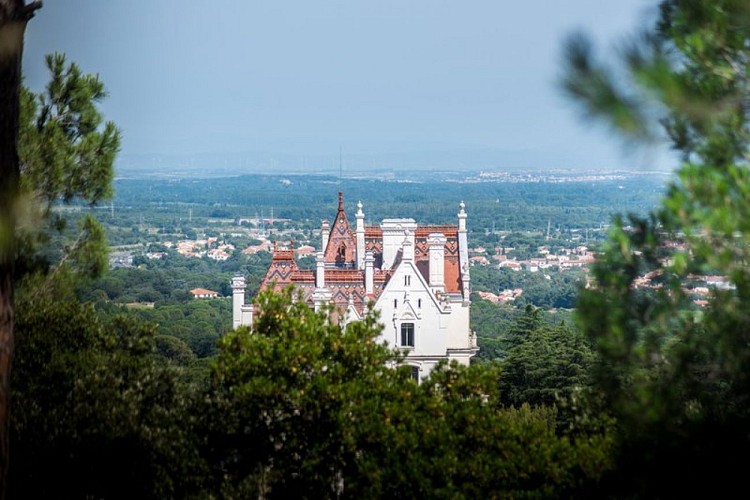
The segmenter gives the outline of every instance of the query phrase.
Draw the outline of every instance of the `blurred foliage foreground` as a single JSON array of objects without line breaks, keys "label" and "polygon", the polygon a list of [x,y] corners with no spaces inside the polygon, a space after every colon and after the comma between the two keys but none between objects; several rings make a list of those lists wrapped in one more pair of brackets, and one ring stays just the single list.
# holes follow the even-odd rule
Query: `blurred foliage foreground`
[{"label": "blurred foliage foreground", "polygon": [[[636,497],[659,497],[707,494],[714,496],[744,487],[743,477],[750,449],[750,202],[749,138],[750,2],[739,0],[668,0],[661,2],[657,23],[622,48],[622,66],[614,68],[597,60],[586,37],[573,37],[568,44],[568,68],[563,86],[589,116],[603,120],[631,146],[643,142],[667,142],[683,160],[658,209],[646,218],[631,217],[628,226],[620,220],[593,271],[595,280],[579,301],[579,315],[584,332],[595,342],[600,361],[594,371],[594,383],[603,399],[603,408],[617,419],[615,467],[610,488],[620,494]],[[696,307],[685,288],[694,279],[717,274],[725,285],[715,287],[706,307]],[[640,277],[651,276],[652,287],[639,286]]]}]

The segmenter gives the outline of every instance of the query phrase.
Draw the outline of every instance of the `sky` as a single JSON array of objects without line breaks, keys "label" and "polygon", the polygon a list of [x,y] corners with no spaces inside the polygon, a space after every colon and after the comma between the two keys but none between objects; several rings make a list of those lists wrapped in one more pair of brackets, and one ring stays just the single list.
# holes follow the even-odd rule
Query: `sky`
[{"label": "sky", "polygon": [[655,0],[367,0],[224,0],[220,2],[189,0],[48,0],[28,26],[24,56],[26,85],[40,91],[48,79],[43,54],[63,51],[86,72],[99,74],[110,94],[101,106],[104,116],[122,128],[123,142],[118,167],[141,166],[166,170],[178,164],[207,168],[222,162],[224,167],[321,169],[344,161],[366,167],[452,165],[458,168],[511,168],[652,169],[666,164],[662,152],[628,150],[600,126],[586,122],[559,89],[563,40],[572,32],[583,29],[597,41],[605,57],[615,57],[614,45],[653,20]]}]

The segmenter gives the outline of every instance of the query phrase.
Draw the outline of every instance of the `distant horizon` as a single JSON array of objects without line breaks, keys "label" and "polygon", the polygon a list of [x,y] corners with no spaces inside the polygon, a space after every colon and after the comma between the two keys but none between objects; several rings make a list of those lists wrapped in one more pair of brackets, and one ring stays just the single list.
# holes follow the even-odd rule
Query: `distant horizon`
[{"label": "distant horizon", "polygon": [[653,21],[656,10],[653,0],[547,2],[538,0],[509,4],[488,0],[461,3],[432,0],[367,2],[290,0],[282,3],[227,0],[218,8],[205,9],[205,3],[194,0],[131,1],[49,0],[28,25],[24,51],[24,80],[31,90],[41,91],[49,80],[43,55],[62,51],[85,72],[99,75],[110,95],[100,104],[104,117],[122,129],[122,149],[117,168],[170,168],[173,163],[220,165],[235,162],[242,168],[312,170],[337,168],[340,147],[346,163],[357,168],[390,166],[408,169],[439,168],[559,168],[668,168],[676,162],[661,146],[649,151],[627,149],[602,127],[586,121],[560,90],[564,39],[578,30],[591,34],[605,59],[614,60],[613,44]]},{"label": "distant horizon", "polygon": [[[432,174],[429,180],[440,180],[435,176],[440,176],[443,180],[460,181],[482,174],[507,174],[513,176],[522,176],[577,177],[589,175],[624,175],[628,176],[647,175],[670,175],[674,170],[644,165],[637,167],[602,166],[586,168],[509,165],[508,166],[476,165],[471,164],[454,167],[446,165],[439,166],[427,164],[420,167],[412,166],[406,170],[402,165],[385,165],[360,167],[344,162],[341,167],[334,165],[317,167],[311,166],[303,168],[297,167],[292,163],[277,161],[272,168],[265,164],[253,165],[244,164],[240,161],[230,161],[230,156],[206,155],[202,156],[192,164],[188,164],[184,157],[180,158],[154,155],[146,155],[141,163],[136,162],[125,166],[120,165],[115,170],[117,178],[212,178],[260,175],[281,177],[286,176],[317,176],[346,179],[419,180],[427,174]],[[148,163],[156,163],[156,168]]]},{"label": "distant horizon", "polygon": [[189,154],[131,154],[118,157],[116,171],[138,171],[147,170],[162,171],[213,169],[252,173],[278,173],[313,174],[323,172],[334,174],[359,174],[373,172],[414,172],[436,171],[443,172],[512,171],[526,170],[534,172],[650,171],[671,172],[674,168],[666,166],[647,151],[633,158],[631,165],[623,165],[619,162],[586,166],[558,160],[552,155],[544,161],[529,157],[522,151],[507,151],[489,148],[451,148],[445,147],[430,150],[426,148],[410,150],[405,148],[379,152],[363,151],[334,150],[329,153],[311,153],[249,150],[223,153],[208,152]]}]

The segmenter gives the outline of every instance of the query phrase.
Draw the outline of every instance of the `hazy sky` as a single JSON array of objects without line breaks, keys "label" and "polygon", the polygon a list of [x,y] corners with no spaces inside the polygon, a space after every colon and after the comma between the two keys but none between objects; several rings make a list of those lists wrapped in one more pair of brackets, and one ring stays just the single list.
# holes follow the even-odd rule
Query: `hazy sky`
[{"label": "hazy sky", "polygon": [[62,50],[86,71],[100,74],[110,94],[102,110],[123,129],[123,157],[148,154],[238,153],[259,150],[306,154],[344,151],[377,154],[398,151],[490,149],[506,155],[506,161],[545,167],[648,167],[654,157],[625,155],[620,143],[597,127],[582,122],[576,109],[562,97],[555,83],[560,74],[561,44],[565,35],[579,28],[590,32],[605,50],[649,20],[655,0],[263,0],[194,1],[190,0],[47,0],[28,28],[24,58],[27,85],[39,90],[47,80],[42,55]]}]

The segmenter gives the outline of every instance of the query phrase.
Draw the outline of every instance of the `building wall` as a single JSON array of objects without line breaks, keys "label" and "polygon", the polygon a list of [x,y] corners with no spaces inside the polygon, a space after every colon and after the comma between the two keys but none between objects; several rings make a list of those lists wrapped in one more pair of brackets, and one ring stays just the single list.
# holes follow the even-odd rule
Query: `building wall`
[{"label": "building wall", "polygon": [[[375,254],[375,263],[382,262],[382,268],[376,271],[373,293],[377,298],[375,307],[379,312],[383,330],[379,338],[391,347],[403,349],[406,354],[405,364],[418,368],[419,379],[426,377],[441,360],[456,361],[466,365],[477,351],[476,342],[470,331],[469,306],[469,273],[465,210],[461,202],[457,226],[427,226],[421,229],[413,219],[384,219],[379,227],[364,228],[362,206],[358,204],[356,235],[351,229],[343,209],[343,196],[339,194],[339,211],[332,228],[324,221],[322,232],[330,231],[329,237],[323,240],[329,245],[319,256],[316,271],[301,271],[297,269],[293,250],[274,249],[274,259],[263,283],[295,284],[311,305],[332,301],[340,308],[339,319],[344,323],[359,317],[358,308],[362,309],[367,278],[358,259],[363,248]],[[441,238],[443,247],[439,250],[441,269],[433,272],[433,288],[428,285],[430,270],[426,252],[430,252],[430,239]],[[238,303],[235,295],[235,322],[251,324],[252,310]],[[401,346],[402,326],[405,322],[413,324],[413,346]],[[241,296],[244,302],[244,278]],[[415,237],[420,230],[419,243]],[[332,252],[340,247],[344,251]]]},{"label": "building wall", "polygon": [[[405,364],[420,367],[420,378],[427,376],[439,361],[445,359],[449,361],[455,359],[463,364],[468,364],[469,356],[455,357],[449,354],[449,349],[469,349],[469,307],[464,305],[461,296],[455,303],[442,304],[438,301],[419,271],[412,262],[408,261],[400,264],[376,302],[376,309],[380,311],[380,320],[384,327],[380,338],[390,346],[402,348],[407,353]],[[401,347],[401,327],[403,323],[414,323],[414,347]]]}]

